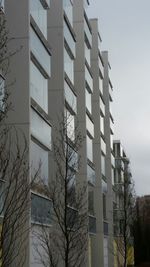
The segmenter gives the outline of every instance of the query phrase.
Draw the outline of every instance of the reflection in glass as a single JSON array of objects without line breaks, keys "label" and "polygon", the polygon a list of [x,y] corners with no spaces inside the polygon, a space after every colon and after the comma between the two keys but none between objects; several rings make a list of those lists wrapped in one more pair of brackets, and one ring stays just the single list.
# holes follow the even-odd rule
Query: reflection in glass
[{"label": "reflection in glass", "polygon": [[94,124],[93,123],[87,114],[86,115],[86,127],[91,136],[94,137]]},{"label": "reflection in glass", "polygon": [[51,201],[45,198],[38,195],[32,193],[31,196],[31,220],[34,222],[36,222],[44,224],[51,224],[52,220],[51,221],[52,205]]},{"label": "reflection in glass", "polygon": [[48,10],[44,9],[43,5],[42,5],[40,0],[30,0],[30,10],[31,14],[37,25],[38,26],[45,37],[46,39],[47,37],[47,11]]},{"label": "reflection in glass", "polygon": [[74,93],[73,92],[70,88],[66,81],[64,82],[65,84],[64,83],[65,93],[65,97],[67,102],[72,109],[76,114],[77,110],[77,99]]},{"label": "reflection in glass", "polygon": [[30,65],[30,79],[31,97],[42,107],[45,112],[48,112],[48,81],[41,73],[35,65],[34,65],[31,60]]},{"label": "reflection in glass", "polygon": [[50,55],[44,46],[39,38],[31,26],[30,30],[31,38],[30,37],[31,45],[30,43],[31,47],[31,50],[35,57],[43,68],[47,73],[50,77],[51,65],[51,59]]},{"label": "reflection in glass", "polygon": [[87,135],[86,142],[87,140],[87,157],[92,163],[93,161],[93,143],[91,138]]},{"label": "reflection in glass", "polygon": [[91,114],[92,112],[92,97],[90,96],[92,96],[90,92],[89,94],[89,92],[86,88],[86,107]]},{"label": "reflection in glass", "polygon": [[96,180],[95,174],[95,170],[93,170],[88,164],[87,167],[87,177],[89,182],[93,184],[95,184],[95,178]]},{"label": "reflection in glass", "polygon": [[[36,180],[36,177],[38,182],[38,177],[44,181],[44,183],[48,184],[48,151],[43,149],[43,148],[35,143],[36,142],[31,141],[31,174],[33,179],[35,178]],[[37,177],[34,176],[38,175],[37,176]]]},{"label": "reflection in glass", "polygon": [[31,134],[44,145],[50,149],[51,149],[51,126],[47,123],[46,122],[42,117],[38,115],[38,113],[31,108]]},{"label": "reflection in glass", "polygon": [[70,57],[67,51],[66,50],[65,48],[64,50],[64,69],[68,77],[72,83],[73,85],[74,83],[74,60],[70,58]]}]

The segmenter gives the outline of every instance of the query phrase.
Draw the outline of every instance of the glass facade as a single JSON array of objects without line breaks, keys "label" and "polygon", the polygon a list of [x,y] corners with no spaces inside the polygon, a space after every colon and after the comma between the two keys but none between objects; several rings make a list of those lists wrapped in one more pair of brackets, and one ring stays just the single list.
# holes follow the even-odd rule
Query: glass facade
[{"label": "glass facade", "polygon": [[48,184],[48,151],[44,149],[31,140],[31,174],[32,178],[37,180],[38,182],[38,177],[44,181],[44,183]]},{"label": "glass facade", "polygon": [[103,115],[104,117],[105,115],[105,105],[101,97],[100,98],[100,108],[101,112]]},{"label": "glass facade", "polygon": [[92,96],[90,92],[86,89],[86,107],[91,114],[92,112]]},{"label": "glass facade", "polygon": [[45,78],[34,64],[31,60],[30,65],[30,81],[31,97],[42,107],[45,112],[48,112],[48,80]]},{"label": "glass facade", "polygon": [[33,18],[38,26],[45,37],[46,39],[47,37],[47,10],[42,6],[44,5],[42,5],[40,0],[30,0],[30,11]]},{"label": "glass facade", "polygon": [[72,109],[76,114],[77,110],[77,98],[69,86],[65,80],[64,84],[65,92],[65,98],[67,102]]},{"label": "glass facade", "polygon": [[65,20],[64,21],[64,37],[73,55],[75,58],[76,51],[75,46],[75,42],[73,37],[67,24]]},{"label": "glass facade", "polygon": [[51,213],[52,215],[52,204],[50,200],[38,195],[32,193],[31,196],[31,220],[34,222],[44,224],[51,224],[52,222]]},{"label": "glass facade", "polygon": [[66,48],[64,48],[64,68],[65,72],[72,83],[73,85],[74,83],[74,61],[70,56],[66,50]]},{"label": "glass facade", "polygon": [[93,140],[87,135],[86,141],[87,143],[87,157],[92,163],[93,161]]},{"label": "glass facade", "polygon": [[101,76],[99,76],[99,89],[101,94],[103,95],[103,78],[102,80]]},{"label": "glass facade", "polygon": [[31,108],[31,134],[44,145],[48,148],[51,149],[51,126],[39,115],[38,114],[35,110]]},{"label": "glass facade", "polygon": [[30,31],[30,36],[31,36],[30,40],[31,50],[33,54],[39,63],[49,76],[50,76],[51,70],[51,57],[50,55],[35,32],[31,26]]}]

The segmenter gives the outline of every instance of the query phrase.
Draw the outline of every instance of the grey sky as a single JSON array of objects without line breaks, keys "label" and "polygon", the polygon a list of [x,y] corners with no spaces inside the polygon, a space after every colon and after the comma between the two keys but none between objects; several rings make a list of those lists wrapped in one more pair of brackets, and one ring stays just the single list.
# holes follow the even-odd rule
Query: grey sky
[{"label": "grey sky", "polygon": [[127,154],[131,160],[131,167],[136,186],[137,195],[150,194],[150,0],[94,0],[91,3],[88,12],[89,17],[97,17],[99,20],[99,28],[103,42],[102,43],[102,50],[109,50],[110,65],[111,63],[112,68],[110,75],[114,88],[114,92],[113,96],[114,100],[113,107],[113,111],[115,122],[115,138],[121,140]]}]

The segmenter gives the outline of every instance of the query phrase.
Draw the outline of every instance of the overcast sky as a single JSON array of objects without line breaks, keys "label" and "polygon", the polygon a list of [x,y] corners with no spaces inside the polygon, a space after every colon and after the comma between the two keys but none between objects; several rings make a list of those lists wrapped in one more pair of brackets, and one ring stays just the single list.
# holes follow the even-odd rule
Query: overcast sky
[{"label": "overcast sky", "polygon": [[131,162],[131,168],[136,187],[136,191],[137,195],[150,194],[150,0],[92,0],[88,10],[89,17],[95,17],[99,19],[99,28],[102,39],[102,50],[109,50],[109,59],[112,69],[110,73],[110,77],[112,81],[114,89],[113,98],[113,111],[115,122],[115,139],[120,139],[125,149],[126,153],[130,158]]}]

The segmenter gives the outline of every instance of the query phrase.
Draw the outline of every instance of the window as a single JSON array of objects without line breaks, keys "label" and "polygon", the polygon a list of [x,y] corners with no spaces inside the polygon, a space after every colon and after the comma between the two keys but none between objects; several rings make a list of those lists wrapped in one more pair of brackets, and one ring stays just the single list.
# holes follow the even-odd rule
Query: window
[{"label": "window", "polygon": [[0,0],[0,9],[4,10],[4,0]]},{"label": "window", "polygon": [[93,190],[89,190],[88,195],[88,211],[92,216],[94,213],[94,194]]},{"label": "window", "polygon": [[101,112],[103,115],[104,117],[105,115],[105,105],[101,97],[100,98],[100,108]]},{"label": "window", "polygon": [[42,117],[38,115],[38,113],[31,108],[31,134],[44,145],[48,148],[51,149],[51,127]]},{"label": "window", "polygon": [[106,144],[101,136],[101,151],[104,152],[102,153],[106,155]]},{"label": "window", "polygon": [[101,158],[101,171],[102,175],[106,176],[105,175],[105,157],[102,153]]},{"label": "window", "polygon": [[31,38],[31,50],[33,54],[39,63],[46,73],[50,76],[51,68],[51,57],[49,53],[39,38],[31,26],[30,30]]},{"label": "window", "polygon": [[99,89],[102,95],[103,95],[103,78],[102,80],[101,76],[99,76]]},{"label": "window", "polygon": [[103,192],[103,219],[106,220],[107,218],[107,214],[106,216],[107,212],[107,205],[106,200],[106,196]]},{"label": "window", "polygon": [[44,181],[44,183],[48,184],[48,151],[43,149],[43,148],[35,143],[36,142],[31,141],[31,175],[34,180],[35,176],[37,173],[38,171],[37,180],[38,178],[38,177]]},{"label": "window", "polygon": [[30,0],[30,10],[31,14],[37,25],[38,26],[45,37],[46,39],[47,37],[47,11],[48,10],[44,9],[43,5],[42,5],[40,0]]},{"label": "window", "polygon": [[31,218],[33,222],[35,222],[45,224],[51,224],[52,220],[51,221],[51,216],[52,204],[50,200],[40,196],[32,193],[31,196]]},{"label": "window", "polygon": [[93,45],[92,44],[92,37],[88,22],[87,23],[87,18],[84,18],[84,24],[85,38],[88,43],[89,46]]},{"label": "window", "polygon": [[94,124],[93,123],[87,114],[86,115],[86,127],[91,136],[94,137]]},{"label": "window", "polygon": [[92,163],[93,161],[93,140],[87,135],[86,141],[87,143],[87,157]]},{"label": "window", "polygon": [[107,192],[107,184],[102,178],[102,193],[106,194]]},{"label": "window", "polygon": [[72,0],[63,0],[63,5],[65,13],[67,16],[71,25],[73,26],[73,7],[71,1]]},{"label": "window", "polygon": [[5,107],[4,95],[5,83],[3,78],[0,74],[0,111],[4,111]]},{"label": "window", "polygon": [[67,153],[68,163],[69,167],[76,171],[78,170],[78,155],[76,151],[70,146],[68,144],[66,145],[67,147]]},{"label": "window", "polygon": [[87,167],[87,178],[90,183],[95,184],[95,170],[93,170],[88,164]]},{"label": "window", "polygon": [[66,108],[66,113],[67,127],[67,135],[69,139],[70,137],[70,140],[74,141],[75,139],[75,116],[71,114],[69,110],[67,109]]},{"label": "window", "polygon": [[87,85],[92,92],[93,90],[93,79],[86,65],[85,66],[85,79],[87,83]]},{"label": "window", "polygon": [[48,80],[45,78],[34,64],[31,60],[30,65],[30,79],[31,93],[31,97],[42,107],[45,112],[48,112]]},{"label": "window", "polygon": [[85,43],[85,58],[89,66],[91,65],[91,51],[89,47],[88,48],[86,41]]},{"label": "window", "polygon": [[74,60],[72,59],[71,58],[65,48],[64,49],[64,68],[65,72],[72,83],[73,85],[74,83]]},{"label": "window", "polygon": [[69,29],[67,24],[65,20],[64,21],[64,36],[67,43],[74,57],[75,57],[75,51],[76,53],[75,45],[75,41],[73,37],[71,31],[70,33],[70,29]]},{"label": "window", "polygon": [[77,111],[77,99],[75,95],[71,89],[70,88],[66,81],[65,82],[64,86],[65,88],[65,98],[67,102],[72,109],[76,114]]},{"label": "window", "polygon": [[86,89],[86,107],[91,114],[92,112],[92,96],[90,92]]},{"label": "window", "polygon": [[103,118],[100,114],[100,130],[103,135],[104,135],[104,116]]}]

